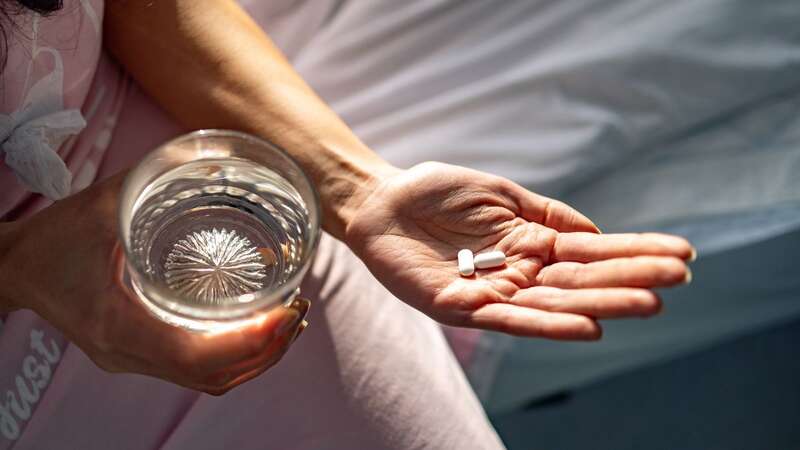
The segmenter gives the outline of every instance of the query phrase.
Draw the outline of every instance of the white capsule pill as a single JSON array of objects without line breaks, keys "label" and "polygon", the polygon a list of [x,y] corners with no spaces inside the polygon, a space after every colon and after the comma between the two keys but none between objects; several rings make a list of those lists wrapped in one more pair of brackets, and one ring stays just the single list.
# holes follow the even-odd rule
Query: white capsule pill
[{"label": "white capsule pill", "polygon": [[469,276],[473,274],[475,267],[473,263],[473,253],[468,249],[463,249],[458,252],[458,263],[459,273],[463,276]]},{"label": "white capsule pill", "polygon": [[475,255],[473,262],[475,267],[481,269],[491,268],[501,266],[505,264],[505,260],[506,256],[502,251],[491,251],[483,254]]}]

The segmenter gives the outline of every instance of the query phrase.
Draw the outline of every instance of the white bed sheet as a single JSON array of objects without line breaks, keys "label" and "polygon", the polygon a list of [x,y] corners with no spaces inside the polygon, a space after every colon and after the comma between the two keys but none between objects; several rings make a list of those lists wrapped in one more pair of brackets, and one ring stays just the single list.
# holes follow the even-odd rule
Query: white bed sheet
[{"label": "white bed sheet", "polygon": [[[686,0],[682,1],[634,0],[564,2],[557,0],[508,0],[502,1],[284,0],[258,18],[269,34],[271,29],[299,71],[368,144],[396,165],[408,166],[427,160],[441,160],[504,175],[533,190],[573,203],[608,231],[656,229],[677,232],[691,238],[704,256],[737,248],[800,228],[800,26],[800,11],[795,0]],[[800,301],[774,301],[764,297],[761,307],[738,309],[735,304],[712,306],[728,308],[717,323],[714,314],[700,318],[694,309],[666,310],[671,322],[692,330],[700,319],[708,332],[687,334],[681,326],[611,328],[605,345],[552,347],[551,351],[523,355],[527,367],[548,367],[541,377],[561,377],[560,387],[586,379],[581,374],[603,363],[602,376],[677,349],[685,351],[800,312]],[[548,388],[520,389],[520,397],[547,394]],[[605,357],[612,349],[626,354],[625,364]],[[647,333],[647,345],[626,345]],[[489,374],[491,366],[476,366],[475,370]],[[506,399],[498,407],[512,407],[515,401]],[[487,348],[499,348],[497,342],[485,341]],[[479,391],[488,394],[485,376]]]}]

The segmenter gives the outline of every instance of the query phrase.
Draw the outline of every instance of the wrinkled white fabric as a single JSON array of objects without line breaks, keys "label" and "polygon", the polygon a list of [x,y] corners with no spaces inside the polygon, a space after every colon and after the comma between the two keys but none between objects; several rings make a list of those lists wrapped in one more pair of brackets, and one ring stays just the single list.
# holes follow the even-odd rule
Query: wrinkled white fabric
[{"label": "wrinkled white fabric", "polygon": [[[755,243],[800,227],[800,11],[796,1],[706,0],[687,1],[629,0],[568,2],[557,0],[508,0],[501,2],[448,0],[410,1],[290,1],[297,12],[313,4],[323,13],[324,21],[305,28],[302,17],[294,22],[298,39],[287,40],[296,51],[291,60],[303,76],[370,147],[403,168],[427,160],[441,160],[504,175],[535,191],[567,201],[591,217],[606,231],[658,230],[676,232],[691,238],[703,257]],[[608,321],[603,343],[588,345],[532,341],[518,375],[505,391],[504,406],[517,405],[526,398],[683,352],[798,314],[800,303],[769,296],[714,297],[715,286],[706,286],[705,298],[667,304],[662,317],[649,321]],[[498,343],[482,342],[479,353],[487,363],[474,365],[471,379],[482,393],[492,371]],[[741,282],[773,282],[740,277]]]},{"label": "wrinkled white fabric", "polygon": [[29,90],[21,108],[9,115],[0,115],[0,146],[5,154],[5,162],[20,180],[32,192],[40,193],[53,200],[64,198],[70,193],[72,175],[57,151],[67,138],[78,133],[87,125],[79,109],[63,109],[63,64],[61,56],[56,50],[44,47],[37,51],[52,54],[55,67],[52,72],[35,83]]},{"label": "wrinkled white fabric", "polygon": [[[799,14],[794,1],[707,0],[665,3],[654,0],[563,2],[555,0],[511,0],[500,3],[437,0],[422,2],[340,2],[338,11],[299,51],[294,65],[366,142],[395,164],[407,166],[428,160],[444,160],[506,176],[538,192],[571,202],[609,231],[644,229],[701,221],[720,215],[741,214],[800,202],[800,151],[797,144],[800,139],[800,37],[795,30]],[[752,232],[753,223],[732,222],[718,233],[735,236],[727,246],[742,244],[736,237],[756,239],[770,236]],[[707,251],[705,232],[695,243]],[[694,230],[684,227],[682,231],[694,239]],[[772,223],[792,218],[771,216]]]},{"label": "wrinkled white fabric", "polygon": [[[77,346],[67,343],[58,331],[29,311],[13,312],[5,323],[0,341],[0,420],[0,449],[209,449],[410,449],[498,449],[503,448],[436,323],[391,296],[344,245],[326,235],[322,238],[314,263],[301,289],[314,303],[309,314],[310,326],[281,362],[263,375],[220,398],[202,395],[153,378],[134,375],[108,374],[97,368]],[[85,98],[84,110],[89,126],[77,139],[60,149],[75,176],[72,190],[95,177],[100,180],[133,164],[153,148],[182,130],[139,89],[125,90],[123,80],[113,74],[104,55],[97,66],[95,82]],[[37,350],[31,348],[35,336],[55,349],[52,364],[38,366],[47,374],[37,378],[28,367]],[[313,32],[326,14],[304,15],[295,27],[286,25],[281,33],[269,28],[279,40],[297,38],[297,29]],[[65,19],[63,35],[71,37],[69,16],[81,11],[76,0],[65,2],[64,16],[54,14],[53,20]],[[255,11],[271,18],[280,2],[256,2]],[[83,31],[91,31],[93,14],[86,13],[79,22]],[[66,89],[84,79],[79,71],[66,81]],[[41,58],[40,73],[50,73],[49,58]],[[78,154],[92,150],[82,163],[70,164]],[[64,58],[65,68],[77,62]],[[110,106],[99,100],[103,99],[115,99]],[[73,49],[72,41],[59,46]],[[23,109],[15,102],[10,110]],[[34,213],[27,209],[22,218]]]},{"label": "wrinkled white fabric", "polygon": [[40,193],[52,200],[62,199],[70,193],[72,175],[56,151],[69,136],[76,134],[85,127],[86,123],[79,110],[74,109],[51,113],[20,125],[10,126],[11,130],[3,140],[2,148],[5,153],[5,162],[32,192]]}]

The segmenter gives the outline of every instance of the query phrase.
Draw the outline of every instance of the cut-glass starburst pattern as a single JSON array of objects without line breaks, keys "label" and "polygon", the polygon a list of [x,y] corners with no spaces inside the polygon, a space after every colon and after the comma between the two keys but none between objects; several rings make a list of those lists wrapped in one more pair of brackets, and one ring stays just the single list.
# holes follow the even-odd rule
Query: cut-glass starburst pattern
[{"label": "cut-glass starburst pattern", "polygon": [[216,304],[228,298],[252,292],[264,287],[262,281],[265,276],[265,265],[257,248],[245,237],[239,235],[235,230],[230,230],[213,228],[192,233],[175,243],[166,259],[164,276],[169,287],[188,299],[204,304]]}]

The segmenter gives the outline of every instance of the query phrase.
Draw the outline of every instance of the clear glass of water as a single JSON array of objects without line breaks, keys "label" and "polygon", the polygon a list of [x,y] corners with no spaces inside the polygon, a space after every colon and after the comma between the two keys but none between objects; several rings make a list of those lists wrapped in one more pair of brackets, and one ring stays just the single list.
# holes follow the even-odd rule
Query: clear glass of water
[{"label": "clear glass of water", "polygon": [[281,149],[263,140],[244,133],[222,130],[201,130],[174,139],[154,150],[129,173],[123,187],[120,203],[120,232],[127,263],[127,280],[142,302],[152,313],[166,322],[193,330],[206,331],[236,326],[278,305],[290,302],[298,293],[301,280],[308,268],[320,236],[320,211],[318,197],[310,181],[297,164]]}]

